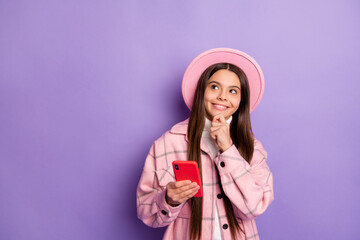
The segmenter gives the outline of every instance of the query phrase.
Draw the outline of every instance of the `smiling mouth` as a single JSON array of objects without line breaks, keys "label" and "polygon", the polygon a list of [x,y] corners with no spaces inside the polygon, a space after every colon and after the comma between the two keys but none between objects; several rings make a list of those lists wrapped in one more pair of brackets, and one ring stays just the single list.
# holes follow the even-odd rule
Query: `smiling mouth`
[{"label": "smiling mouth", "polygon": [[227,109],[228,107],[223,105],[217,104],[211,104],[213,105],[215,109],[222,111]]}]

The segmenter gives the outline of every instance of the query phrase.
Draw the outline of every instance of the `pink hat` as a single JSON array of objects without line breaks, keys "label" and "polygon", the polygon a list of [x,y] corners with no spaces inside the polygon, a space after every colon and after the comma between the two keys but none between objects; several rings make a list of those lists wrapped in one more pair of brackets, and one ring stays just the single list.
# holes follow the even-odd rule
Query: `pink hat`
[{"label": "pink hat", "polygon": [[187,68],[184,75],[182,85],[182,92],[184,100],[190,111],[193,103],[194,96],[198,81],[202,73],[210,66],[217,63],[230,63],[237,66],[241,68],[247,76],[250,88],[250,113],[256,108],[260,101],[263,95],[264,89],[264,79],[262,71],[260,67],[255,60],[248,55],[240,51],[234,49],[226,48],[215,48],[204,52],[197,56],[190,64]]}]

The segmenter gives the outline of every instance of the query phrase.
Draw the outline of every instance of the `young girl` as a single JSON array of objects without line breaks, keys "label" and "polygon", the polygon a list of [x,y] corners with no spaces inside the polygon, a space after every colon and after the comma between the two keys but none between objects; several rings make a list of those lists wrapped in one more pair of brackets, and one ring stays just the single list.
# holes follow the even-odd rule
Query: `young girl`
[{"label": "young girl", "polygon": [[[266,162],[267,154],[259,141],[254,138],[251,127],[250,114],[258,104],[262,96],[264,88],[263,76],[260,68],[252,58],[244,53],[233,49],[220,48],[207,51],[195,58],[186,70],[183,81],[183,94],[185,102],[192,111],[190,118],[175,125],[167,132],[154,142],[146,159],[142,175],[137,188],[137,210],[138,216],[147,226],[158,227],[168,226],[163,239],[259,239],[254,218],[263,213],[273,200],[273,190],[272,175]],[[175,180],[172,164],[175,160],[192,160],[198,163],[202,181],[203,197],[193,197],[200,188],[195,182]]]}]

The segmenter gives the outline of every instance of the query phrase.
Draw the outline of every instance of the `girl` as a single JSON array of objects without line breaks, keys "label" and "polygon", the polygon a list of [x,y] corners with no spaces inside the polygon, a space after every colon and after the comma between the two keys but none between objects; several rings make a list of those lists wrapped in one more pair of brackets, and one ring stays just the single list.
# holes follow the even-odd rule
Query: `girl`
[{"label": "girl", "polygon": [[[262,96],[264,88],[263,76],[260,68],[251,57],[237,50],[220,48],[207,51],[195,58],[186,70],[183,80],[183,94],[185,102],[192,111],[190,118],[175,125],[167,132],[154,142],[146,159],[142,175],[137,188],[137,210],[138,216],[147,226],[158,227],[168,226],[163,239],[259,239],[254,219],[266,210],[269,205],[273,200],[273,190],[272,175],[266,162],[267,154],[259,141],[254,138],[251,127],[250,114],[258,104]],[[202,180],[203,192],[203,197],[193,197],[199,189],[198,185],[189,181],[175,181],[174,174],[171,163],[176,160],[192,160],[198,163]]]}]

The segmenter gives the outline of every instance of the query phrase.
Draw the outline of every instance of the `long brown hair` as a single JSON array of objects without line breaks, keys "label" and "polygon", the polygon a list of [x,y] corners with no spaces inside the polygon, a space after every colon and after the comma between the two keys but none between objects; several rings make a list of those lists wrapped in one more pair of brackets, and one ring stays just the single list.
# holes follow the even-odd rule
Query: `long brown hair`
[{"label": "long brown hair", "polygon": [[[250,164],[254,149],[254,139],[250,119],[250,96],[248,80],[244,72],[238,67],[232,64],[226,63],[217,63],[207,68],[202,74],[198,82],[196,90],[188,127],[188,159],[198,162],[201,178],[202,180],[201,156],[200,143],[205,123],[206,110],[204,104],[204,95],[208,80],[215,72],[222,69],[226,69],[235,73],[240,80],[241,92],[241,98],[240,105],[236,112],[232,116],[232,121],[230,127],[230,134],[233,142],[244,159]],[[191,205],[190,232],[190,239],[201,239],[202,222],[203,198],[200,198],[191,198]],[[240,226],[238,221],[235,216],[231,201],[228,198],[223,191],[220,181],[219,182],[221,191],[222,191],[226,213],[231,233],[233,239],[236,239],[236,235],[244,230]],[[242,222],[241,218],[239,221]]]}]

